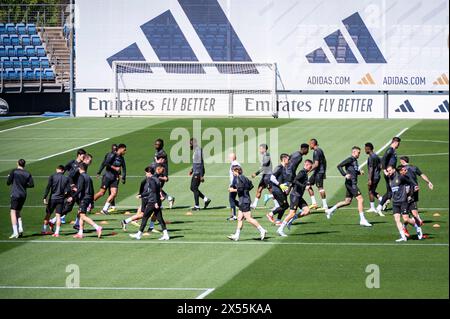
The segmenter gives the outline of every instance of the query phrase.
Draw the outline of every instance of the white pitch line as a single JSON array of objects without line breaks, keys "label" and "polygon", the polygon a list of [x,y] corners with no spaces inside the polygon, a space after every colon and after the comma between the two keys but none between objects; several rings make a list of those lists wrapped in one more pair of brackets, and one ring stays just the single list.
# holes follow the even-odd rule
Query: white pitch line
[{"label": "white pitch line", "polygon": [[68,150],[67,150],[57,153],[47,156],[41,158],[36,160],[36,161],[40,161],[44,160],[60,155],[70,152],[75,150],[93,145],[109,140],[111,138],[105,138],[91,143],[80,146],[75,147]]},{"label": "white pitch line", "polygon": [[0,289],[30,289],[53,290],[130,290],[159,291],[205,291],[201,296],[207,293],[205,296],[215,290],[212,288],[181,288],[177,287],[173,288],[161,287],[105,287],[65,287],[43,286],[9,286],[3,285],[5,286],[0,286]]},{"label": "white pitch line", "polygon": [[447,153],[436,153],[420,154],[415,154],[406,155],[404,156],[415,157],[434,156],[442,156],[449,155],[448,151]]},{"label": "white pitch line", "polygon": [[147,240],[142,241],[131,240],[127,241],[119,240],[117,241],[87,240],[23,240],[17,239],[19,240],[0,240],[0,244],[21,244],[25,243],[36,244],[111,244],[144,245],[148,244],[161,245],[242,245],[282,245],[305,246],[359,246],[363,247],[372,246],[388,246],[403,247],[407,246],[422,247],[448,247],[449,243],[439,243],[421,244],[413,243],[401,244],[393,242],[394,243],[356,243],[322,242],[271,242],[258,240],[234,242],[235,241],[178,241],[172,240],[163,242],[155,240]]},{"label": "white pitch line", "polygon": [[448,144],[449,142],[449,141],[433,140],[413,140],[405,139],[401,141],[406,142],[422,142],[439,143],[444,143]]},{"label": "white pitch line", "polygon": [[6,132],[22,128],[37,125],[48,122],[60,119],[58,118],[54,118],[50,119],[34,123],[30,124],[22,125],[18,126],[3,130],[0,131],[0,133]]},{"label": "white pitch line", "polygon": [[211,289],[208,289],[204,292],[195,298],[196,299],[204,299],[204,298],[215,290],[214,288],[209,288]]}]

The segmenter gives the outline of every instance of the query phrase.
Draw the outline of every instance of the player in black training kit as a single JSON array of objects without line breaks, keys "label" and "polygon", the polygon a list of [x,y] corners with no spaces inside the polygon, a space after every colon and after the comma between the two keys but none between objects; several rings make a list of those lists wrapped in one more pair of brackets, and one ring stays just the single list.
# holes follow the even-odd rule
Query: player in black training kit
[{"label": "player in black training kit", "polygon": [[346,196],[344,201],[338,203],[331,208],[325,211],[327,218],[330,219],[334,212],[339,208],[350,205],[354,197],[358,203],[358,208],[360,219],[360,225],[363,226],[370,227],[372,226],[367,220],[364,215],[363,201],[363,197],[359,189],[357,184],[358,180],[358,176],[364,174],[364,172],[360,170],[359,165],[357,161],[360,155],[361,151],[360,147],[354,146],[352,149],[352,155],[340,163],[337,167],[342,176],[345,177]]},{"label": "player in black training kit", "polygon": [[[98,179],[101,175],[103,170],[106,166],[106,161],[112,153],[113,155],[117,150],[117,144],[112,144],[111,147],[111,151],[105,154],[104,158],[100,166],[96,176]],[[111,205],[108,211],[110,213],[115,211],[115,197],[110,203]],[[108,193],[110,197],[111,194],[111,190],[112,189],[108,188]]]},{"label": "player in black training kit", "polygon": [[96,201],[100,198],[105,195],[107,189],[111,189],[111,195],[109,195],[104,206],[101,211],[103,214],[107,215],[110,206],[112,201],[117,197],[118,191],[119,181],[121,178],[123,185],[126,181],[126,165],[124,157],[126,153],[127,149],[125,144],[119,144],[116,153],[110,153],[105,161],[105,172],[103,176],[100,190],[96,193],[94,197],[94,201]]},{"label": "player in black training kit", "polygon": [[[65,199],[70,196],[71,187],[70,186],[70,181],[68,177],[64,175],[64,165],[59,165],[56,169],[56,173],[50,176],[48,180],[47,186],[44,193],[43,200],[44,205],[46,205],[46,215],[44,219],[43,227],[41,233],[45,235],[51,234],[53,233],[47,231],[47,228],[49,224],[49,220],[54,211],[56,214],[56,229],[52,237],[59,237],[59,235],[61,224],[61,217],[64,205]],[[47,199],[50,192],[50,200]],[[69,200],[70,201],[74,200],[71,197]]]},{"label": "player in black training kit", "polygon": [[198,144],[197,140],[191,137],[190,142],[190,148],[193,152],[193,164],[191,169],[188,175],[192,177],[191,182],[191,186],[190,188],[194,195],[194,200],[195,204],[192,210],[196,211],[200,210],[199,202],[199,198],[202,198],[204,201],[204,210],[208,207],[211,202],[211,200],[204,195],[199,189],[200,184],[204,182],[205,170],[203,155],[203,150]]},{"label": "player in black training kit", "polygon": [[11,222],[13,230],[13,234],[8,238],[15,239],[23,236],[23,225],[21,215],[21,211],[25,202],[27,195],[27,188],[34,188],[34,183],[33,178],[29,172],[25,170],[26,161],[24,159],[20,159],[17,164],[17,168],[11,171],[7,179],[7,185],[10,186],[11,184],[10,195],[11,200],[10,205],[10,212]]},{"label": "player in black training kit", "polygon": [[[411,210],[411,206],[414,205],[413,193],[417,185],[414,180],[407,176],[407,172],[406,167],[400,166],[396,169],[390,165],[386,168],[388,178],[392,192],[393,212],[396,225],[401,237],[395,242],[400,242],[407,241],[407,238],[404,232],[404,222],[413,225],[416,229],[417,235],[419,240],[422,239],[423,234],[421,229],[414,219],[409,217]],[[401,220],[400,215],[402,216],[403,222]]]},{"label": "player in black training kit", "polygon": [[263,189],[268,188],[270,184],[270,179],[273,173],[272,169],[272,165],[270,153],[268,151],[268,144],[261,144],[259,147],[259,152],[261,156],[261,162],[260,169],[256,172],[252,174],[252,179],[261,174],[262,176],[256,192],[255,199],[251,206],[252,209],[256,209],[258,201],[261,196]]},{"label": "player in black training kit", "polygon": [[[77,151],[77,155],[76,159],[71,161],[65,165],[65,170],[69,179],[71,187],[71,192],[70,197],[73,197],[77,190],[76,186],[78,182],[79,174],[80,176],[79,170],[79,166],[83,161],[86,155],[86,151],[84,149],[80,149]],[[71,212],[77,200],[75,199],[69,202],[66,198],[62,212],[62,218],[64,219],[67,214]],[[52,219],[51,223],[54,224]]]},{"label": "player in black training kit", "polygon": [[290,194],[290,211],[288,215],[284,220],[278,229],[277,232],[280,236],[284,237],[288,236],[284,233],[284,229],[287,225],[288,229],[292,223],[297,217],[297,211],[298,209],[302,210],[299,217],[307,216],[310,212],[308,205],[303,198],[304,193],[309,182],[308,179],[308,173],[311,171],[313,163],[311,160],[306,160],[303,169],[297,174],[292,182],[292,188]]},{"label": "player in black training kit", "polygon": [[323,151],[318,145],[318,141],[315,139],[311,139],[309,143],[311,150],[313,150],[313,166],[312,168],[313,174],[310,178],[309,183],[310,184],[307,188],[313,204],[309,207],[313,209],[318,209],[312,186],[316,185],[319,191],[320,195],[322,199],[322,203],[323,209],[328,209],[326,198],[326,194],[323,183],[324,179],[326,179],[326,174],[327,162]]},{"label": "player in black training kit", "polygon": [[254,187],[251,181],[247,177],[243,175],[242,168],[238,166],[232,168],[234,176],[233,182],[229,189],[230,192],[237,192],[239,200],[238,222],[235,234],[228,236],[229,240],[238,241],[240,237],[240,233],[242,229],[244,219],[257,228],[260,233],[261,240],[264,240],[267,232],[252,216],[251,211],[251,201],[250,192]]},{"label": "player in black training kit", "polygon": [[288,183],[292,184],[294,180],[297,175],[297,171],[298,167],[302,161],[303,157],[309,153],[309,145],[305,143],[304,143],[300,145],[300,150],[297,151],[293,153],[289,156],[289,161],[287,167],[287,177]]},{"label": "player in black training kit", "polygon": [[135,234],[130,234],[130,237],[140,240],[147,224],[149,218],[153,215],[158,219],[159,223],[162,228],[163,232],[163,236],[158,240],[170,240],[168,233],[165,222],[162,216],[161,203],[161,188],[159,179],[155,176],[155,168],[152,166],[150,166],[145,169],[146,173],[146,182],[144,186],[143,191],[140,195],[143,200],[143,205],[145,202],[145,206],[143,209],[143,217],[139,231]]},{"label": "player in black training kit", "polygon": [[154,143],[155,151],[153,164],[156,165],[158,164],[164,166],[164,175],[160,175],[161,187],[161,191],[163,198],[168,200],[169,205],[169,209],[172,209],[174,205],[175,199],[174,197],[168,194],[163,190],[164,186],[169,180],[169,171],[168,156],[164,149],[164,140],[160,139],[156,139]]},{"label": "player in black training kit", "polygon": [[368,189],[370,204],[370,209],[365,212],[370,213],[377,213],[381,216],[385,216],[381,211],[377,211],[375,207],[375,198],[381,202],[382,196],[378,194],[376,190],[379,182],[381,178],[381,160],[379,156],[374,152],[374,147],[372,143],[369,142],[365,144],[365,152],[368,156],[367,164],[368,168]]},{"label": "player in black training kit", "polygon": [[[419,226],[423,226],[423,222],[420,216],[418,209],[419,194],[418,179],[419,176],[427,183],[430,190],[433,190],[434,186],[426,175],[416,166],[409,164],[410,160],[408,156],[400,156],[400,162],[403,167],[405,167],[408,176],[418,185],[413,194],[413,198],[414,202],[411,206],[411,212],[413,215],[416,222]],[[404,231],[406,236],[409,237],[409,234],[406,227],[407,226],[405,223]]]},{"label": "player in black training kit", "polygon": [[87,173],[87,165],[84,163],[79,164],[79,169],[80,175],[78,179],[77,192],[73,195],[79,204],[78,214],[79,224],[79,228],[78,233],[73,237],[81,239],[83,238],[83,234],[84,224],[87,223],[94,227],[97,233],[97,237],[100,238],[102,234],[102,227],[98,226],[95,222],[87,216],[88,208],[93,206],[94,200],[94,190],[93,183],[91,177]]},{"label": "player in black training kit", "polygon": [[389,178],[388,176],[387,169],[388,166],[397,167],[397,155],[396,150],[399,148],[401,140],[400,137],[394,137],[391,142],[390,147],[386,151],[381,160],[382,170],[383,168],[384,177],[386,184],[386,192],[383,196],[382,199],[377,207],[377,212],[380,212],[386,209],[386,206],[389,200],[391,199],[392,195]]},{"label": "player in black training kit", "polygon": [[[288,185],[288,176],[287,167],[289,160],[289,155],[284,153],[279,156],[280,158],[281,164],[277,166],[274,170],[269,182],[269,188],[272,194],[270,196],[274,198],[274,202],[277,204],[273,210],[266,215],[270,222],[275,223],[278,227],[281,223],[281,219],[284,213],[289,207],[287,197]],[[277,221],[274,220],[274,215],[277,215]]]}]

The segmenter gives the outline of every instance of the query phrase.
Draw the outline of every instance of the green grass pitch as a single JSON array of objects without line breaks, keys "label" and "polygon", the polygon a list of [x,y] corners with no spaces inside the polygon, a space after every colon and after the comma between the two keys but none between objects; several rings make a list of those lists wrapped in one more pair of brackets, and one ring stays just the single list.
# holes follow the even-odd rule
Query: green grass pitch
[{"label": "green grass pitch", "polygon": [[[342,178],[338,177],[336,164],[348,156],[353,145],[363,146],[369,140],[379,149],[393,136],[405,129],[398,155],[410,155],[412,163],[420,167],[434,183],[435,189],[431,192],[421,180],[420,208],[425,222],[423,229],[429,238],[421,241],[411,240],[401,245],[394,242],[398,235],[390,212],[385,218],[367,213],[368,220],[375,225],[371,228],[359,227],[355,202],[349,209],[339,210],[329,222],[321,211],[295,222],[287,238],[278,237],[273,226],[264,218],[269,208],[260,207],[254,214],[269,232],[269,238],[263,242],[257,240],[258,233],[250,225],[244,225],[240,243],[231,242],[225,237],[234,232],[236,223],[225,221],[229,214],[227,187],[228,164],[207,164],[206,182],[200,187],[213,201],[210,209],[186,216],[193,201],[189,187],[188,164],[170,164],[171,180],[165,189],[176,198],[176,209],[164,211],[172,241],[162,243],[157,240],[159,234],[152,234],[138,242],[129,238],[120,228],[119,221],[124,218],[124,211],[134,211],[138,203],[135,197],[145,167],[152,159],[154,138],[165,138],[167,152],[176,141],[169,140],[173,128],[192,128],[192,119],[58,119],[26,118],[0,121],[0,176],[0,298],[274,298],[448,298],[449,285],[448,210],[448,121],[376,120],[340,120],[202,119],[202,128],[217,127],[223,132],[225,128],[278,128],[279,151],[291,153],[303,142],[313,137],[317,138],[327,157],[329,167],[325,184],[330,205],[341,199],[345,193]],[[128,144],[126,159],[129,177],[125,185],[120,185],[118,201],[119,211],[109,216],[92,215],[95,221],[104,221],[105,236],[99,240],[92,231],[81,242],[72,238],[74,231],[70,224],[63,225],[60,239],[40,235],[43,216],[42,196],[48,177],[59,163],[65,164],[74,157],[75,151],[65,151],[84,146],[94,157],[92,176],[112,142]],[[28,160],[27,169],[34,175],[36,187],[31,189],[23,213],[25,237],[18,240],[8,240],[11,230],[9,218],[9,192],[5,178],[20,156]],[[373,289],[366,288],[366,266],[379,265],[381,287]],[[80,289],[65,289],[69,265],[78,265],[80,272]],[[366,176],[359,179],[367,210]],[[242,164],[248,174],[257,168],[257,164]],[[96,205],[95,213],[105,203],[102,198]],[[99,179],[94,178],[95,188],[99,186]],[[382,181],[379,187],[380,192],[386,187]],[[360,163],[364,162],[366,155],[362,153]],[[129,232],[138,230],[133,226],[129,226]],[[67,221],[74,219],[73,211]],[[225,157],[224,153],[212,155]]]}]

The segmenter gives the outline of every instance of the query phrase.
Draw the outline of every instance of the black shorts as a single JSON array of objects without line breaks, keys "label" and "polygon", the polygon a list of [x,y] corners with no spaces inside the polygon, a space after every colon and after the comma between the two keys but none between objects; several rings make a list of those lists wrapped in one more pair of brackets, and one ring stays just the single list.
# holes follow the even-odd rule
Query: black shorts
[{"label": "black shorts", "polygon": [[248,198],[240,198],[238,204],[239,211],[244,212],[242,213],[250,212],[251,210],[251,200]]},{"label": "black shorts", "polygon": [[413,194],[413,199],[415,203],[416,201],[416,204],[419,200],[419,191],[415,191]]},{"label": "black shorts", "polygon": [[308,206],[308,205],[304,199],[303,198],[303,197],[295,195],[296,194],[291,193],[290,198],[290,209],[295,211],[299,208],[301,209],[304,207]]},{"label": "black shorts", "polygon": [[350,182],[352,183],[347,183],[346,181],[345,185],[346,189],[346,198],[354,198],[360,195],[361,195],[361,193],[356,183]]},{"label": "black shorts", "polygon": [[103,175],[101,188],[105,189],[114,188],[118,188],[119,183],[119,179],[118,178],[113,176]]},{"label": "black shorts", "polygon": [[410,203],[395,204],[394,202],[393,207],[393,212],[394,216],[396,214],[409,215],[410,212],[409,207]]},{"label": "black shorts", "polygon": [[88,199],[84,198],[86,199],[81,200],[79,206],[79,212],[85,214],[88,212],[88,209],[91,204],[91,210],[93,207],[93,199]]},{"label": "black shorts", "polygon": [[10,209],[18,211],[21,211],[24,205],[26,198],[27,197],[23,197],[17,198],[11,197]]},{"label": "black shorts", "polygon": [[323,182],[325,178],[326,180],[326,173],[315,173],[310,177],[309,182],[309,183],[311,186],[315,185],[319,188],[323,188]]},{"label": "black shorts", "polygon": [[374,179],[376,180],[372,180],[372,182],[370,186],[369,187],[369,193],[375,194],[377,193],[376,190],[378,186],[380,180],[378,179]]},{"label": "black shorts", "polygon": [[50,200],[48,204],[47,205],[47,214],[51,214],[54,212],[58,214],[62,214],[65,203],[63,198],[59,200]]},{"label": "black shorts", "polygon": [[270,181],[271,175],[269,174],[263,174],[260,181],[258,185],[258,188],[266,188],[270,185]]},{"label": "black shorts", "polygon": [[416,201],[415,201],[408,203],[408,211],[411,212],[414,210],[418,210],[418,205]]}]

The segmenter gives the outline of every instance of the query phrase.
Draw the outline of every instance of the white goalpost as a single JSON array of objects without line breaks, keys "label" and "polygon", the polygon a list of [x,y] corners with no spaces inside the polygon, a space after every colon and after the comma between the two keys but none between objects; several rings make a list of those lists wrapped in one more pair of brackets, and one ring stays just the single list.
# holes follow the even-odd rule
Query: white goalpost
[{"label": "white goalpost", "polygon": [[113,86],[111,90],[111,105],[104,116],[152,116],[156,115],[179,116],[205,116],[209,115],[222,116],[238,116],[245,113],[245,109],[251,100],[259,116],[272,116],[277,117],[277,68],[276,63],[232,62],[157,62],[124,61],[114,61],[112,65],[113,75]]}]

